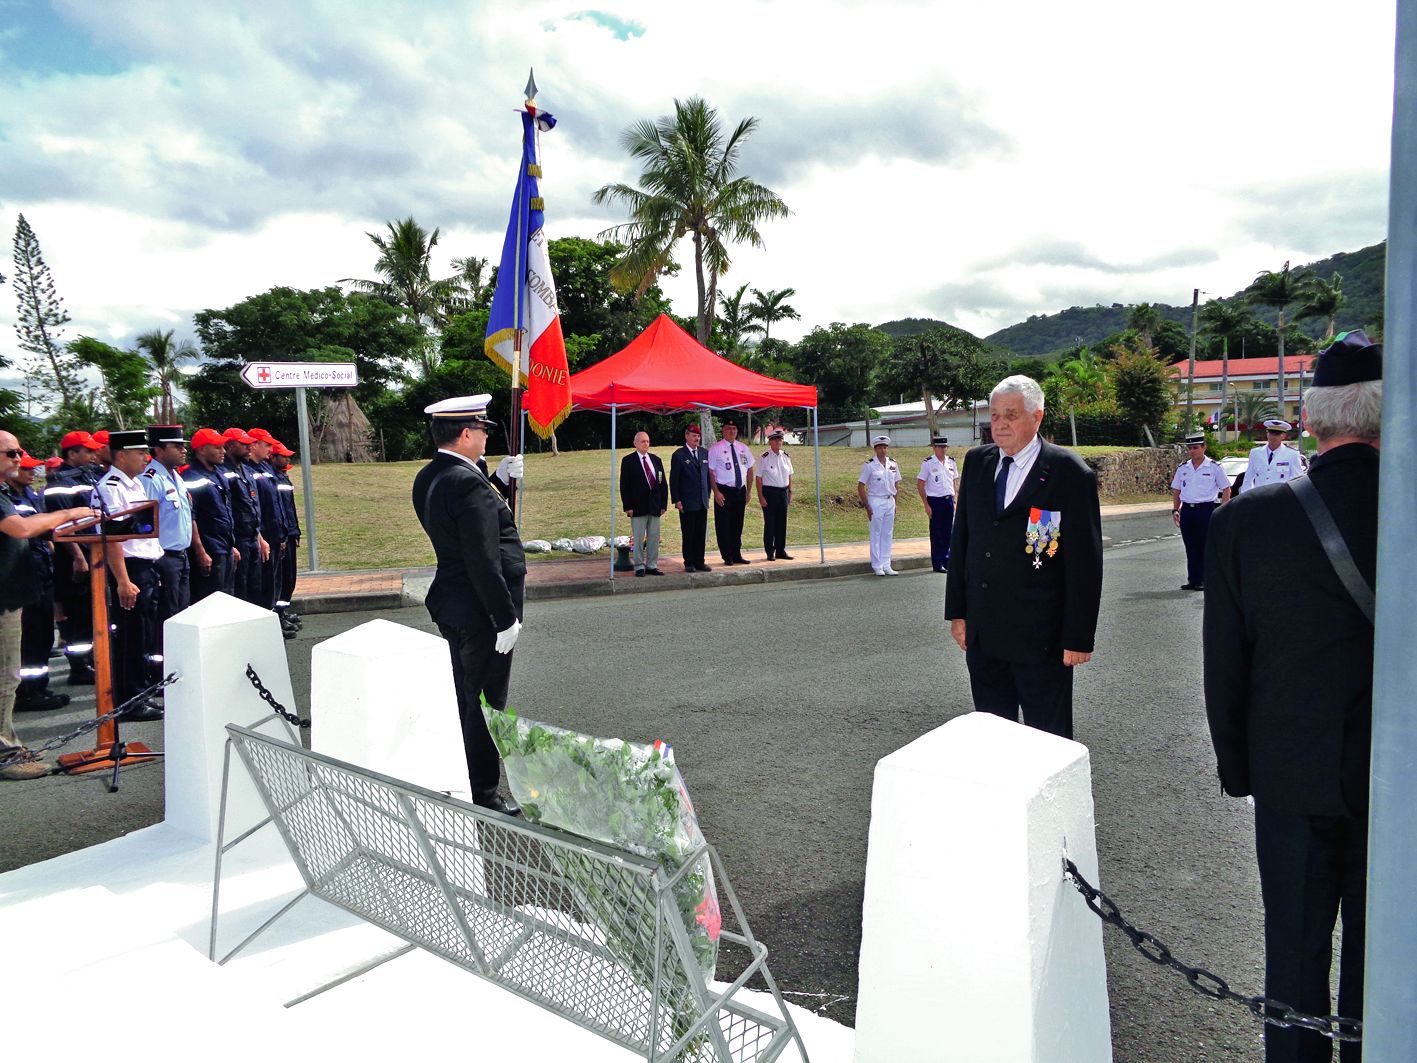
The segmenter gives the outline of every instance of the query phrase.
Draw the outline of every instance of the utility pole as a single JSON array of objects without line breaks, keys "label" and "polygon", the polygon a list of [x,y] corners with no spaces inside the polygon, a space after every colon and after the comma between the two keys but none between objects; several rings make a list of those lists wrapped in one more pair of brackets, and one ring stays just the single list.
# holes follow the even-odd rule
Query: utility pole
[{"label": "utility pole", "polygon": [[1192,431],[1196,344],[1197,337],[1199,288],[1194,288],[1193,296],[1190,331],[1189,358],[1189,367],[1186,414],[1186,432]]}]

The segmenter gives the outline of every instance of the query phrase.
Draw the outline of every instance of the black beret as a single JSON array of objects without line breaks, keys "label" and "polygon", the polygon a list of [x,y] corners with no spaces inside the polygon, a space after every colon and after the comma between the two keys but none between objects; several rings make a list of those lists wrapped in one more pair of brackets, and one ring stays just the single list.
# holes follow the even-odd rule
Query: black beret
[{"label": "black beret", "polygon": [[1372,342],[1361,329],[1338,334],[1334,341],[1320,356],[1314,368],[1311,386],[1320,387],[1342,386],[1382,378],[1382,346]]}]

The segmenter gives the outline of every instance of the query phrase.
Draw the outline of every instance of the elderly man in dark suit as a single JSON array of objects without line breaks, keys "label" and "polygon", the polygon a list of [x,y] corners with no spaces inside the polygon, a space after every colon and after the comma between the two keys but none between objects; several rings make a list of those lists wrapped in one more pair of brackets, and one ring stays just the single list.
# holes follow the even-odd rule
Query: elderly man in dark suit
[{"label": "elderly man in dark suit", "polygon": [[[1343,925],[1337,1013],[1353,1019],[1362,1015],[1369,779],[1374,643],[1372,612],[1377,550],[1380,427],[1382,407],[1381,349],[1360,330],[1340,335],[1320,357],[1303,400],[1304,423],[1319,445],[1308,476],[1258,487],[1223,507],[1212,520],[1208,545],[1203,644],[1206,706],[1223,791],[1254,798],[1256,850],[1265,912],[1266,996],[1306,1013],[1329,1015],[1332,935],[1340,911]],[[1331,1060],[1330,1040],[1309,1031],[1268,1026],[1265,1039],[1267,1063],[1308,1063]],[[1282,621],[1286,615],[1303,625],[1303,652],[1296,660],[1294,634]],[[1344,1042],[1340,1051],[1344,1063],[1360,1060],[1361,1045]],[[1286,532],[1282,549],[1275,548],[1276,529]],[[1329,528],[1327,550],[1318,528]]]},{"label": "elderly man in dark suit", "polygon": [[435,550],[437,569],[425,603],[450,650],[473,803],[507,814],[519,814],[519,807],[499,796],[500,760],[480,707],[481,697],[494,709],[506,708],[512,655],[522,624],[526,564],[520,538],[508,505],[477,464],[486,448],[488,429],[496,425],[486,417],[488,394],[447,399],[426,408],[438,453],[416,476],[411,494],[415,511]]},{"label": "elderly man in dark suit", "polygon": [[710,491],[708,473],[708,451],[701,446],[701,431],[698,425],[691,423],[684,429],[684,446],[675,450],[671,457],[669,479],[670,497],[679,515],[685,571],[711,571],[705,561],[706,531]]},{"label": "elderly man in dark suit", "polygon": [[647,432],[640,431],[634,436],[634,450],[622,459],[619,486],[623,509],[631,519],[631,553],[636,577],[663,575],[657,566],[661,518],[668,506],[667,482],[660,457],[649,452],[650,442]]},{"label": "elderly man in dark suit", "polygon": [[1100,508],[1095,475],[1075,453],[1042,440],[1037,434],[1043,418],[1044,393],[1036,382],[1025,376],[1010,376],[995,386],[989,399],[993,444],[973,448],[966,455],[950,548],[945,610],[954,640],[965,651],[975,708],[1032,726],[1071,739],[1073,668],[1091,659],[1100,604],[1102,557]]}]

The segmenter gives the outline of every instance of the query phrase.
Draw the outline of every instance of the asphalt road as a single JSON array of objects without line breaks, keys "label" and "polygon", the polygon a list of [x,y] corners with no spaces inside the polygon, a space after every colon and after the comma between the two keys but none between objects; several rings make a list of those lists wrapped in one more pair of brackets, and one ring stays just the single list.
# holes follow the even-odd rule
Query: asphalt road
[{"label": "asphalt road", "polygon": [[[963,658],[942,631],[943,577],[923,571],[883,580],[875,576],[534,603],[515,658],[512,701],[524,714],[593,733],[672,741],[708,838],[718,846],[781,986],[795,1000],[849,1024],[853,1019],[870,788],[876,760],[970,707]],[[1244,993],[1262,988],[1262,920],[1248,806],[1219,794],[1201,697],[1200,596],[1183,592],[1184,556],[1166,513],[1111,520],[1098,654],[1076,677],[1077,738],[1091,749],[1102,883],[1124,912],[1188,961],[1211,969]],[[1238,1063],[1261,1058],[1259,1027],[1242,1010],[1197,996],[1178,978],[1136,954],[1123,936],[1109,929],[1105,936],[1117,1063]],[[101,841],[160,818],[161,771],[151,766],[126,770],[118,794],[94,776],[0,784],[0,871]],[[316,642],[373,618],[374,614],[309,616],[302,637],[288,646],[300,707],[308,706],[310,652]],[[33,745],[92,715],[92,697],[61,712],[19,716],[21,734]],[[424,610],[385,613],[391,620],[431,630]],[[138,724],[125,734],[160,746],[161,724]],[[959,854],[959,874],[969,874],[969,854]]]}]

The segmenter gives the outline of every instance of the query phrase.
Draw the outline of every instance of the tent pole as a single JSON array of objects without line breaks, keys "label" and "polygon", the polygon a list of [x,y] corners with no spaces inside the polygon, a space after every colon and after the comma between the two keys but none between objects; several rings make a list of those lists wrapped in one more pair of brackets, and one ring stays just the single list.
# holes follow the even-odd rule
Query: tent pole
[{"label": "tent pole", "polygon": [[818,408],[811,406],[816,486],[816,498],[819,535],[819,556],[821,564],[825,564],[824,533],[822,509],[822,502]]},{"label": "tent pole", "polygon": [[610,460],[610,499],[611,511],[610,534],[610,581],[615,581],[615,568],[617,551],[615,542],[616,534],[616,450],[617,408],[616,404],[611,403],[611,437]]}]

